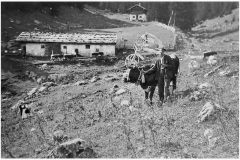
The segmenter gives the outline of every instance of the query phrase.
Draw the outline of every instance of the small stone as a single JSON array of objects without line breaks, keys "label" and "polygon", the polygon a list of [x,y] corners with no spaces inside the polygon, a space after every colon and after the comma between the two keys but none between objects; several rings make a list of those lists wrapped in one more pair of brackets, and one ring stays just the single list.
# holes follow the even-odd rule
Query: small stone
[{"label": "small stone", "polygon": [[41,86],[43,87],[40,87],[38,91],[41,92],[45,91],[46,89],[47,91],[47,87],[45,86]]},{"label": "small stone", "polygon": [[84,85],[88,83],[87,82],[83,80],[84,81],[79,81],[74,84],[76,86]]},{"label": "small stone", "polygon": [[126,89],[120,89],[114,94],[119,95],[120,95],[126,92]]},{"label": "small stone", "polygon": [[217,64],[217,58],[214,56],[209,56],[207,63],[208,64],[213,65]]},{"label": "small stone", "polygon": [[84,94],[80,97],[84,98],[88,97]]},{"label": "small stone", "polygon": [[27,93],[28,96],[31,96],[37,92],[37,87],[33,88],[30,92]]},{"label": "small stone", "polygon": [[40,24],[41,22],[35,19],[34,22],[36,24]]},{"label": "small stone", "polygon": [[127,100],[122,100],[121,102],[121,106],[129,106],[130,104],[131,103]]},{"label": "small stone", "polygon": [[40,84],[44,81],[43,80],[42,78],[38,78],[37,81],[38,84]]},{"label": "small stone", "polygon": [[45,111],[42,110],[38,111],[38,114],[42,115],[44,112]]},{"label": "small stone", "polygon": [[66,117],[62,114],[56,114],[54,117],[55,120],[59,122],[63,121],[65,118]]},{"label": "small stone", "polygon": [[92,83],[96,82],[96,81],[100,80],[100,78],[95,76],[89,81]]},{"label": "small stone", "polygon": [[33,132],[37,129],[35,128],[33,128],[29,131]]},{"label": "small stone", "polygon": [[58,130],[54,132],[53,135],[53,140],[59,142],[61,142],[62,141],[64,136],[64,132],[62,130]]},{"label": "small stone", "polygon": [[206,82],[204,83],[200,85],[199,84],[199,89],[207,89],[212,87],[212,85]]},{"label": "small stone", "polygon": [[218,137],[214,137],[214,138],[209,139],[209,147],[211,148],[215,147],[216,143],[219,138]]},{"label": "small stone", "polygon": [[206,129],[204,132],[204,136],[209,139],[210,138],[213,136],[213,130],[211,129]]},{"label": "small stone", "polygon": [[36,148],[38,149],[35,149],[36,154],[37,154],[41,153],[42,149],[40,148]]},{"label": "small stone", "polygon": [[46,82],[41,84],[44,86],[49,87],[56,85],[55,84],[54,82]]}]

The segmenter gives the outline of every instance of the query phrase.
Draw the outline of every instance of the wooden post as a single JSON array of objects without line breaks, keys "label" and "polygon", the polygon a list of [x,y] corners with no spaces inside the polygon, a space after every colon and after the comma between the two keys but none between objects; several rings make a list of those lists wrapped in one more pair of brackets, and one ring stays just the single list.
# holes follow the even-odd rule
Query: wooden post
[{"label": "wooden post", "polygon": [[171,15],[169,20],[168,25],[169,27],[171,24],[171,23],[174,11],[172,9]]}]

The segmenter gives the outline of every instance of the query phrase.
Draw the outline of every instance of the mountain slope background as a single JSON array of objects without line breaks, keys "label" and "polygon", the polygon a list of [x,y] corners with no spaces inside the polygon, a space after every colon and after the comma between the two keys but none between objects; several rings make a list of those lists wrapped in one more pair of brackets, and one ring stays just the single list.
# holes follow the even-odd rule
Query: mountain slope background
[{"label": "mountain slope background", "polygon": [[[44,31],[65,32],[69,31],[69,28],[76,29],[75,32],[87,28],[99,29],[132,26],[132,24],[125,22],[111,19],[111,20],[98,14],[93,14],[88,12],[84,9],[86,4],[87,5],[107,11],[122,13],[127,13],[127,9],[137,3],[133,2],[2,2],[1,5],[1,37],[2,41],[8,41],[19,35],[20,32],[25,31],[31,31],[35,30]],[[148,9],[148,21],[158,21],[167,24],[169,20],[172,9],[176,14],[176,26],[183,30],[189,30],[193,26],[204,20],[230,13],[233,8],[238,8],[238,2],[173,2],[142,2],[141,5]]]}]

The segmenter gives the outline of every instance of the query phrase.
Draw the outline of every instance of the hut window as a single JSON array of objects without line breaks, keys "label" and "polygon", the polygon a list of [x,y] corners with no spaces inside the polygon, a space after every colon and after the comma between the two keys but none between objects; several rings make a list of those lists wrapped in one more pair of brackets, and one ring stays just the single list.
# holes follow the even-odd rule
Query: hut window
[{"label": "hut window", "polygon": [[41,45],[41,48],[45,48],[45,45]]},{"label": "hut window", "polygon": [[86,45],[86,49],[90,49],[90,45]]},{"label": "hut window", "polygon": [[67,49],[67,46],[63,46],[63,49]]}]

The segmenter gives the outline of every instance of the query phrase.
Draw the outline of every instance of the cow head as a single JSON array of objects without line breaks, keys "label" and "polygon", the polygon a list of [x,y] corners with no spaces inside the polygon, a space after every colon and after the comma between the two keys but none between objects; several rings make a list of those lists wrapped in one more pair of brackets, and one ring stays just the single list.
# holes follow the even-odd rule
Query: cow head
[{"label": "cow head", "polygon": [[135,83],[137,82],[140,75],[140,70],[142,70],[137,67],[128,67],[128,68],[123,75],[123,81],[126,82]]}]

